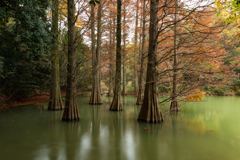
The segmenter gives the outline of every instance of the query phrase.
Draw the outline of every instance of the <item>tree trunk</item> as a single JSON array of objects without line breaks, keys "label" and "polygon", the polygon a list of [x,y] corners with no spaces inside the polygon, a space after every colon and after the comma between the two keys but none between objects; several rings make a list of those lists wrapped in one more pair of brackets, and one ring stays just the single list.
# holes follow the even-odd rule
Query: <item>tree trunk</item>
[{"label": "tree trunk", "polygon": [[127,94],[126,85],[126,61],[125,63],[126,55],[126,6],[124,3],[124,11],[123,15],[124,13],[123,17],[124,15],[123,22],[123,44],[124,42],[123,47],[123,86],[122,95],[126,95]]},{"label": "tree trunk", "polygon": [[74,0],[68,0],[68,56],[67,75],[67,87],[66,98],[65,107],[63,115],[62,120],[71,121],[79,120],[80,118],[77,103],[75,79],[76,81],[76,66],[75,39],[75,11]]},{"label": "tree trunk", "polygon": [[[113,33],[113,37],[112,35],[113,40],[113,44],[112,53],[116,53],[116,33],[117,35],[116,28],[116,17],[114,17],[113,20],[113,29],[114,27]],[[113,92],[114,95],[115,86],[114,88],[115,84],[115,73],[116,67],[115,69],[113,64],[112,80]],[[116,59],[116,56],[115,57]]]},{"label": "tree trunk", "polygon": [[121,0],[117,0],[117,35],[116,33],[117,39],[117,44],[116,59],[116,63],[115,80],[115,84],[114,95],[112,103],[110,107],[110,110],[114,111],[118,111],[122,110],[121,93]]},{"label": "tree trunk", "polygon": [[151,0],[150,5],[150,18],[149,39],[149,44],[148,57],[148,61],[147,76],[145,89],[143,103],[141,107],[141,108],[138,119],[140,121],[144,121],[154,123],[158,123],[163,121],[162,113],[161,112],[158,107],[158,103],[156,91],[156,81],[155,60],[156,56],[155,55],[155,51],[157,43],[157,26],[156,28],[157,22],[158,0]]},{"label": "tree trunk", "polygon": [[48,105],[48,110],[56,110],[63,109],[64,107],[61,96],[60,86],[59,67],[59,63],[58,44],[58,0],[53,0],[52,17],[52,32],[54,33],[53,44],[51,55],[51,80],[50,93],[50,97]]},{"label": "tree trunk", "polygon": [[101,41],[101,12],[102,14],[101,0],[99,0],[98,15],[98,24],[97,43],[97,48],[95,53],[95,42],[94,23],[94,6],[92,3],[91,8],[91,28],[92,46],[92,79],[93,81],[92,86],[92,90],[90,99],[89,104],[97,105],[102,103],[100,88],[100,76],[99,71],[100,67],[100,57]]},{"label": "tree trunk", "polygon": [[138,85],[137,70],[137,58],[138,60],[137,55],[137,41],[138,35],[137,37],[138,22],[138,6],[139,0],[137,0],[136,9],[136,16],[135,29],[135,33],[134,48],[134,93],[137,94],[138,89]]},{"label": "tree trunk", "polygon": [[[110,17],[110,56],[109,58],[110,62],[109,77],[109,87],[108,96],[113,96],[113,72],[114,74],[113,67],[113,62],[112,64],[113,60],[113,52],[114,48],[113,43],[114,39],[112,22],[112,18]],[[112,13],[110,10],[110,16]]]},{"label": "tree trunk", "polygon": [[[101,66],[100,63],[101,65],[100,61],[101,63],[100,59],[100,55],[99,57],[99,88],[100,92],[99,90],[101,96],[102,95],[103,95],[102,89],[102,85],[101,81],[102,83],[101,78],[102,77],[101,68],[100,70]],[[99,52],[99,54],[100,54],[100,53]]]},{"label": "tree trunk", "polygon": [[146,17],[146,10],[145,8],[146,0],[143,0],[143,20],[142,35],[142,43],[141,58],[140,70],[139,83],[139,88],[138,93],[137,100],[136,104],[139,105],[143,104],[142,103],[142,99],[143,85],[143,71],[144,59],[145,43],[145,27],[146,19],[145,21]]},{"label": "tree trunk", "polygon": [[176,111],[176,112],[180,111],[178,102],[177,97],[178,92],[177,83],[177,73],[178,75],[177,70],[177,46],[178,48],[177,43],[177,16],[178,16],[177,14],[178,0],[175,0],[175,18],[174,35],[174,54],[173,58],[174,56],[173,72],[174,72],[173,75],[173,88],[172,99],[170,107],[170,111]]}]

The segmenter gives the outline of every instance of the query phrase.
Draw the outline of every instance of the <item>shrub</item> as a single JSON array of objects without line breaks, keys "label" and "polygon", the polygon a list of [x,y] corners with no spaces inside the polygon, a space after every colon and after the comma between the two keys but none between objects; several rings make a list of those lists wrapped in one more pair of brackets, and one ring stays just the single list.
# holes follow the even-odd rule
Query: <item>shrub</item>
[{"label": "shrub", "polygon": [[199,89],[195,89],[189,92],[190,95],[186,97],[186,100],[189,101],[202,101],[202,100],[205,96],[205,92]]}]

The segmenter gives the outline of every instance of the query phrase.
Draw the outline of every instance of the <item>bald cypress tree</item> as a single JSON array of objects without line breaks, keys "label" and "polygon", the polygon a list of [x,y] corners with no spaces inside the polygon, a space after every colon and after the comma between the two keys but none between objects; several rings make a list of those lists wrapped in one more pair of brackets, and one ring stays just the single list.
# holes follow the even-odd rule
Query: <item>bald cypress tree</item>
[{"label": "bald cypress tree", "polygon": [[145,55],[144,57],[145,45],[145,31],[146,15],[146,2],[147,1],[143,0],[143,20],[142,35],[142,45],[141,56],[140,69],[139,84],[139,88],[137,97],[137,101],[136,103],[137,105],[141,105],[142,104],[142,100],[143,86],[143,74],[144,68],[143,70],[144,61]]},{"label": "bald cypress tree", "polygon": [[110,107],[110,110],[114,111],[118,111],[122,110],[121,93],[121,0],[117,0],[117,42],[116,59],[116,65],[115,80],[115,84],[114,95],[113,100]]},{"label": "bald cypress tree", "polygon": [[180,111],[178,102],[177,98],[178,94],[177,81],[178,70],[177,69],[177,50],[178,46],[177,41],[177,20],[178,12],[177,14],[178,8],[178,0],[175,0],[175,17],[174,34],[174,49],[173,60],[174,58],[173,65],[173,88],[172,99],[170,107],[170,111]]},{"label": "bald cypress tree", "polygon": [[136,14],[135,29],[134,44],[134,94],[137,94],[138,90],[138,80],[137,75],[138,77],[137,72],[137,63],[138,59],[137,55],[137,51],[138,35],[138,31],[137,33],[138,27],[138,12],[139,6],[138,8],[139,2],[139,0],[137,0],[136,7]]},{"label": "bald cypress tree", "polygon": [[161,112],[158,107],[158,102],[156,90],[156,79],[157,81],[156,74],[156,61],[155,63],[156,56],[155,52],[157,45],[157,22],[158,4],[159,0],[151,0],[150,3],[150,19],[149,36],[149,40],[148,59],[147,76],[145,89],[143,101],[140,112],[138,118],[139,121],[144,121],[154,123],[158,123],[163,121],[162,113]]},{"label": "bald cypress tree", "polygon": [[63,115],[62,120],[71,121],[79,120],[80,118],[77,104],[76,93],[76,86],[75,82],[76,78],[76,55],[75,48],[76,50],[75,43],[76,43],[75,38],[75,7],[74,0],[68,0],[68,56],[67,75],[67,87],[66,98],[65,107]]},{"label": "bald cypress tree", "polygon": [[61,96],[60,87],[59,67],[59,63],[58,44],[58,0],[52,0],[52,5],[53,3],[52,10],[52,31],[54,34],[54,36],[52,42],[53,43],[51,53],[51,78],[50,93],[50,97],[48,105],[48,110],[56,110],[63,109],[64,107]]},{"label": "bald cypress tree", "polygon": [[93,105],[102,104],[101,94],[100,87],[100,66],[100,58],[101,40],[101,21],[102,15],[101,17],[102,9],[101,0],[99,0],[98,13],[98,24],[97,43],[97,48],[95,52],[95,42],[94,23],[94,6],[92,3],[91,8],[91,28],[92,46],[92,82],[92,90],[90,99],[89,104],[95,104]]}]

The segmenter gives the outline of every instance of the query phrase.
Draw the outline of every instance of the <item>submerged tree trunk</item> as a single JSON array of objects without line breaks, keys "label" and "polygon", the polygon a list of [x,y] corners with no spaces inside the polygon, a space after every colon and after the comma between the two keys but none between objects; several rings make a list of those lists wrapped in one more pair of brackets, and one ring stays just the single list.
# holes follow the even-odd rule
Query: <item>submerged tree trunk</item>
[{"label": "submerged tree trunk", "polygon": [[126,57],[126,4],[124,4],[124,10],[123,17],[124,15],[123,22],[123,86],[122,95],[126,95],[127,94],[126,85],[126,61],[125,63]]},{"label": "submerged tree trunk", "polygon": [[173,88],[172,99],[170,107],[170,111],[180,111],[178,102],[177,97],[178,92],[177,83],[177,73],[178,75],[177,70],[177,46],[178,48],[177,43],[177,12],[178,4],[178,0],[175,0],[175,18],[174,35],[174,54],[173,59],[174,57],[173,72],[174,72],[173,75]]},{"label": "submerged tree trunk", "polygon": [[114,111],[118,111],[122,110],[121,93],[121,0],[117,0],[117,36],[117,44],[116,59],[116,63],[115,80],[115,84],[114,95],[112,103],[110,107],[110,110]]},{"label": "submerged tree trunk", "polygon": [[61,96],[60,86],[59,67],[59,63],[58,44],[58,0],[53,0],[52,17],[52,32],[54,33],[53,44],[51,55],[51,80],[50,93],[50,97],[48,105],[48,110],[56,110],[63,109],[64,107]]},{"label": "submerged tree trunk", "polygon": [[137,41],[138,35],[137,37],[138,23],[138,4],[139,0],[137,0],[136,16],[135,29],[135,33],[134,48],[134,93],[137,94],[138,89],[138,85],[137,70],[137,58],[138,60],[137,55]]},{"label": "submerged tree trunk", "polygon": [[145,89],[143,103],[141,107],[141,108],[138,119],[140,121],[144,121],[154,123],[158,123],[163,121],[163,119],[162,114],[158,107],[158,103],[156,89],[156,81],[155,60],[156,56],[155,55],[155,51],[157,43],[157,18],[158,4],[158,0],[151,0],[150,7],[150,19],[149,38],[149,42],[148,59],[147,76]]},{"label": "submerged tree trunk", "polygon": [[141,58],[140,70],[139,83],[139,88],[137,97],[137,101],[136,103],[137,105],[141,105],[142,104],[142,100],[143,84],[143,71],[144,59],[145,43],[145,27],[146,19],[145,21],[146,17],[146,11],[145,6],[146,2],[147,1],[143,0],[143,20],[142,35],[142,43]]},{"label": "submerged tree trunk", "polygon": [[65,108],[63,114],[62,120],[71,121],[79,120],[80,118],[77,104],[76,93],[76,87],[75,83],[76,77],[76,66],[75,39],[75,11],[74,0],[68,0],[68,56],[67,75],[67,86],[66,97]]},{"label": "submerged tree trunk", "polygon": [[99,0],[98,15],[98,24],[97,43],[97,49],[95,53],[95,42],[94,23],[94,6],[92,3],[91,8],[91,28],[92,46],[92,82],[93,80],[92,86],[92,90],[90,99],[89,104],[98,105],[98,104],[102,104],[101,94],[100,85],[100,76],[99,71],[100,67],[100,57],[101,39],[101,15],[102,9],[101,4],[101,0]]}]

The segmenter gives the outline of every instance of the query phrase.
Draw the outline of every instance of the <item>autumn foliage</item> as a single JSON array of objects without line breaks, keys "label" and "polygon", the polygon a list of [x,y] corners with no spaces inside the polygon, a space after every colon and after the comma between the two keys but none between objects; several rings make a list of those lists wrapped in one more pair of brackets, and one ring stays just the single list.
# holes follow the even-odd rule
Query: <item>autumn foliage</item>
[{"label": "autumn foliage", "polygon": [[189,101],[202,101],[202,100],[205,96],[205,92],[199,89],[193,89],[195,90],[191,90],[189,93],[189,96],[186,97],[186,100]]}]

